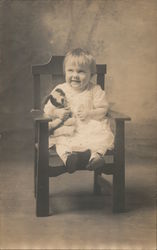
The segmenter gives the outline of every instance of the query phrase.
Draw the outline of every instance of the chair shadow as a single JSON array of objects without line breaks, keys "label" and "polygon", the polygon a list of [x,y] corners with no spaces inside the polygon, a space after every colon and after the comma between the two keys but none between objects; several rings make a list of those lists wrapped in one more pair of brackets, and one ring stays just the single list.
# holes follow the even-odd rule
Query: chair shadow
[{"label": "chair shadow", "polygon": [[[78,191],[74,190],[69,192],[70,191],[62,191],[54,193],[55,194],[51,193],[50,198],[50,206],[55,214],[61,213],[65,213],[77,211],[87,211],[103,213],[112,213],[112,184],[109,182],[107,180],[104,188],[102,188],[102,192],[100,195],[96,195],[91,191],[93,190]],[[155,208],[156,201],[155,194],[150,193],[132,186],[126,188],[126,208],[124,213],[134,212],[134,211],[146,208]]]},{"label": "chair shadow", "polygon": [[107,181],[106,181],[104,186],[101,191],[101,194],[97,195],[93,193],[93,190],[68,190],[64,190],[50,194],[50,206],[55,214],[60,213],[65,213],[77,211],[81,212],[82,211],[100,212],[104,213],[105,210],[107,214],[108,213],[112,212],[112,185]]},{"label": "chair shadow", "polygon": [[155,192],[146,192],[143,190],[139,189],[136,187],[130,187],[126,189],[126,211],[128,212],[137,210],[145,208],[155,208],[156,204],[156,197]]},{"label": "chair shadow", "polygon": [[98,195],[90,194],[87,192],[81,193],[83,192],[79,192],[79,193],[63,195],[59,195],[54,197],[52,196],[50,199],[50,206],[55,214],[74,212],[78,211],[81,212],[91,211],[91,212],[95,211],[100,213],[102,210],[102,213],[105,209],[106,213],[109,209],[109,206],[112,211],[110,200],[102,195]]}]

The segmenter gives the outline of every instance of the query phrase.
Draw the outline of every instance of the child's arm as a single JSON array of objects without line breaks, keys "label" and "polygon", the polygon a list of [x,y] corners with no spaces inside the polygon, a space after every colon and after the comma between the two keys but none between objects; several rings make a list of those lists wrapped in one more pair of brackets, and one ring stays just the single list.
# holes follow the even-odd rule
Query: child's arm
[{"label": "child's arm", "polygon": [[91,119],[100,120],[104,119],[108,111],[108,106],[109,108],[108,102],[106,98],[105,90],[104,92],[99,85],[95,85],[92,90],[92,95],[93,109],[87,110],[86,107],[84,107],[80,106],[80,109],[79,109],[77,114],[80,119],[80,120]]},{"label": "child's arm", "polygon": [[100,120],[104,119],[107,113],[108,109],[109,108],[103,108],[105,107],[101,108],[96,108],[89,111],[88,112],[88,117],[92,119],[99,120]]},{"label": "child's arm", "polygon": [[77,116],[78,114],[78,116],[82,121],[88,119],[100,120],[104,119],[107,112],[108,108],[103,107],[101,108],[97,108],[90,110],[86,111],[88,110],[79,110]]}]

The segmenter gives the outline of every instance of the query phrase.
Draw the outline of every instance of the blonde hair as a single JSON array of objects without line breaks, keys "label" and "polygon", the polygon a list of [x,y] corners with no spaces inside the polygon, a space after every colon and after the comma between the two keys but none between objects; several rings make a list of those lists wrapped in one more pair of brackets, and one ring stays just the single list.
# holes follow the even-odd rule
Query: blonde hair
[{"label": "blonde hair", "polygon": [[82,66],[88,65],[90,69],[91,73],[91,75],[97,74],[96,73],[96,62],[94,57],[87,51],[80,48],[75,48],[77,49],[74,49],[68,52],[65,56],[65,58],[63,64],[63,70],[65,74],[65,70],[66,64],[69,60],[73,63],[79,65],[84,65]]}]

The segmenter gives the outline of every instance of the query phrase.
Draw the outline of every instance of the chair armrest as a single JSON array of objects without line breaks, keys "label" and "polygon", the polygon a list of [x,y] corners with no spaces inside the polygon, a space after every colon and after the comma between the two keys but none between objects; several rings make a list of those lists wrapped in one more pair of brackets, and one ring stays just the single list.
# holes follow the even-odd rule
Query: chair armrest
[{"label": "chair armrest", "polygon": [[108,114],[109,118],[116,120],[126,121],[130,121],[132,119],[130,117],[124,114],[117,112],[118,111],[109,110]]},{"label": "chair armrest", "polygon": [[45,115],[43,111],[37,109],[33,109],[31,110],[32,118],[35,120],[33,121],[40,122],[48,122],[52,121],[52,118],[48,117],[50,116]]}]

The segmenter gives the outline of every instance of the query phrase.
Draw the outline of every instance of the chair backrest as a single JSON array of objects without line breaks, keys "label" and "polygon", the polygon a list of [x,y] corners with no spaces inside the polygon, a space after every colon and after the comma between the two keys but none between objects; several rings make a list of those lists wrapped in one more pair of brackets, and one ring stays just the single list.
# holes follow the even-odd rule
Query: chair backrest
[{"label": "chair backrest", "polygon": [[[33,89],[34,109],[41,109],[41,90],[40,81],[41,75],[51,75],[55,77],[58,77],[63,78],[64,74],[63,73],[63,66],[64,56],[52,56],[51,60],[46,64],[42,65],[38,65],[32,66],[33,82]],[[102,88],[103,90],[105,87],[105,81],[106,67],[107,69],[106,64],[97,64],[97,82]]]}]

